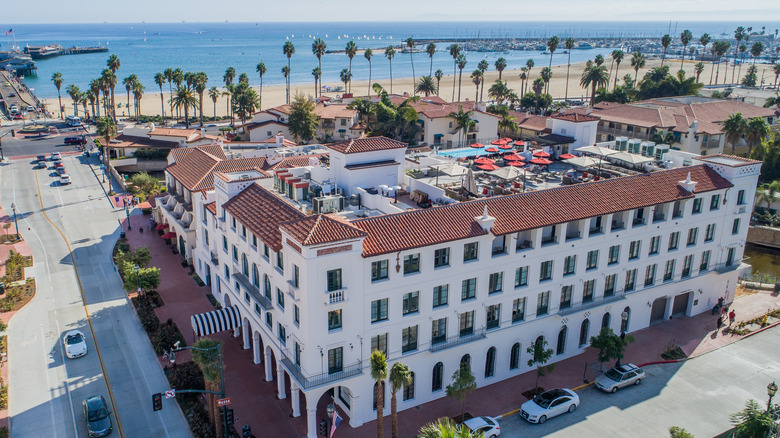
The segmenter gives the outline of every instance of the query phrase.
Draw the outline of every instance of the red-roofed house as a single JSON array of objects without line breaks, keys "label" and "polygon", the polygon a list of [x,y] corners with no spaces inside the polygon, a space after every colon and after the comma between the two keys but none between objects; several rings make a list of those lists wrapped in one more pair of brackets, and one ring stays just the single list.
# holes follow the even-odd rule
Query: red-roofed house
[{"label": "red-roofed house", "polygon": [[[357,111],[347,108],[347,104],[340,103],[336,104],[317,103],[314,110],[319,122],[315,138],[322,142],[361,137],[365,132],[366,127],[360,124]],[[290,106],[286,104],[255,113],[251,122],[244,125],[250,134],[250,141],[262,141],[274,135],[278,132],[282,132],[285,137],[292,138],[288,127]]]}]

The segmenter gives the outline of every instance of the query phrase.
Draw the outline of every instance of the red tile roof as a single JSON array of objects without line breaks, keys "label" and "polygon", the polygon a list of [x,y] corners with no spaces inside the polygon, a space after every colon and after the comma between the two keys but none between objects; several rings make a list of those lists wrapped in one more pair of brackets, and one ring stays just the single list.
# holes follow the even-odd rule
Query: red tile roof
[{"label": "red tile roof", "polygon": [[364,242],[363,255],[367,257],[432,245],[487,234],[474,219],[482,214],[486,205],[490,215],[496,218],[491,232],[495,235],[502,235],[623,211],[694,197],[678,185],[678,181],[684,180],[690,171],[692,180],[697,182],[696,193],[729,188],[733,185],[705,164],[682,168],[568,186],[515,195],[487,199],[375,217],[353,221],[353,225],[367,232],[368,236]]},{"label": "red tile roof", "polygon": [[177,147],[178,143],[176,142],[160,140],[154,140],[148,137],[134,136],[130,135],[120,134],[111,140],[109,144],[109,148],[156,148],[163,149],[168,148],[172,149]]},{"label": "red tile roof", "polygon": [[[214,171],[226,173],[252,169],[262,169],[266,163],[265,158],[246,158],[226,160],[224,153],[219,145],[212,145],[200,147],[175,149],[171,153],[177,152],[174,156],[175,162],[164,169],[188,190],[193,191],[209,190],[213,188],[213,175]],[[217,156],[208,152],[214,152]]]},{"label": "red tile roof", "polygon": [[272,165],[266,165],[265,170],[284,169],[311,166],[310,159],[314,158],[320,159],[319,158],[328,154],[313,154],[311,155],[306,155],[296,156],[284,158],[280,161]]},{"label": "red tile roof", "polygon": [[515,118],[515,122],[519,128],[540,132],[544,131],[546,128],[546,123],[547,117],[532,114],[532,113],[512,111],[509,111],[509,115]]},{"label": "red tile roof", "polygon": [[591,114],[571,113],[558,113],[551,116],[552,118],[574,122],[576,123],[585,122],[599,121],[600,118]]},{"label": "red tile roof", "polygon": [[217,210],[216,207],[216,202],[212,202],[204,205],[213,215],[216,215]]},{"label": "red tile roof", "polygon": [[316,245],[360,238],[366,236],[365,232],[346,222],[334,215],[313,215],[281,224],[281,228],[293,238],[305,246]]},{"label": "red tile roof", "polygon": [[381,137],[372,137],[353,139],[324,145],[329,149],[346,154],[369,152],[384,150],[404,148],[405,149],[409,146],[405,143],[380,136]]},{"label": "red tile roof", "polygon": [[709,155],[701,156],[694,158],[697,160],[730,167],[741,167],[751,165],[762,164],[763,162],[758,160],[754,160],[749,158],[731,155],[721,154],[713,154]]},{"label": "red tile roof", "polygon": [[223,208],[239,222],[244,225],[262,241],[275,251],[279,251],[282,247],[280,227],[283,223],[303,218],[305,215],[269,191],[257,184],[252,184],[224,204]]},{"label": "red tile roof", "polygon": [[148,135],[153,136],[164,136],[179,137],[183,137],[187,138],[194,134],[198,133],[199,131],[195,129],[186,129],[164,128],[155,128],[154,130],[148,133]]},{"label": "red tile roof", "polygon": [[200,151],[205,153],[218,159],[223,160],[227,158],[222,147],[218,144],[211,145],[207,145],[194,147],[184,147],[171,150],[169,157],[172,157],[174,162],[181,161],[185,157],[195,151]]}]

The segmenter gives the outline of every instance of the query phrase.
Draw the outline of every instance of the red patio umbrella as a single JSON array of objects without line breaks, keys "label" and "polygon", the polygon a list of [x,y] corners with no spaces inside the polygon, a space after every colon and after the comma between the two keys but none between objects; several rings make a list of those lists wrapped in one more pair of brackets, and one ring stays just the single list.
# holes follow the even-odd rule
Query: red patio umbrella
[{"label": "red patio umbrella", "polygon": [[163,230],[169,228],[169,225],[167,224],[159,224],[155,226],[155,230]]},{"label": "red patio umbrella", "polygon": [[480,157],[476,159],[473,161],[477,164],[493,164],[493,160],[490,159],[485,157]]},{"label": "red patio umbrella", "polygon": [[570,154],[566,153],[568,154],[562,154],[560,157],[559,155],[559,159],[563,160],[570,159],[575,157],[574,155]]},{"label": "red patio umbrella", "polygon": [[530,163],[540,165],[548,165],[552,164],[552,161],[549,160],[544,158],[535,158],[531,160],[530,159]]},{"label": "red patio umbrella", "polygon": [[499,152],[499,149],[498,149],[494,147],[492,147],[485,149],[486,152],[490,152],[495,153]]},{"label": "red patio umbrella", "polygon": [[503,144],[498,146],[499,149],[512,149],[513,147],[511,145],[505,144]]},{"label": "red patio umbrella", "polygon": [[540,150],[533,153],[533,156],[539,158],[549,158],[551,155],[548,153],[542,150]]},{"label": "red patio umbrella", "polygon": [[498,139],[498,140],[491,141],[491,144],[496,145],[506,144],[507,142],[502,139]]},{"label": "red patio umbrella", "polygon": [[512,153],[513,154],[508,154],[503,156],[503,159],[509,161],[521,161],[525,160],[525,158],[516,154]]},{"label": "red patio umbrella", "polygon": [[176,233],[174,232],[167,232],[160,237],[163,239],[172,239],[176,237]]},{"label": "red patio umbrella", "polygon": [[483,164],[478,166],[477,167],[482,170],[491,171],[499,169],[499,166],[495,166],[497,165],[491,163],[487,164]]},{"label": "red patio umbrella", "polygon": [[506,137],[501,139],[499,139],[507,143],[511,143],[513,139]]},{"label": "red patio umbrella", "polygon": [[479,143],[474,143],[470,145],[470,147],[475,148],[484,148],[485,146],[483,144]]},{"label": "red patio umbrella", "polygon": [[524,146],[525,144],[525,142],[521,140],[517,140],[519,141],[515,141],[514,144],[518,146]]},{"label": "red patio umbrella", "polygon": [[517,167],[522,167],[526,165],[527,164],[521,161],[511,161],[507,164],[510,166]]}]

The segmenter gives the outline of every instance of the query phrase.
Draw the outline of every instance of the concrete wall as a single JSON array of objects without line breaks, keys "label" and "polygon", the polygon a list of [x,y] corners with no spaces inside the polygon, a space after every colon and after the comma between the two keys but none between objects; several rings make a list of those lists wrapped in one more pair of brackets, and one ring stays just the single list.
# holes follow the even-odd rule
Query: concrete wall
[{"label": "concrete wall", "polygon": [[780,249],[780,228],[775,228],[764,226],[749,226],[747,237],[747,242],[759,245],[772,247]]}]

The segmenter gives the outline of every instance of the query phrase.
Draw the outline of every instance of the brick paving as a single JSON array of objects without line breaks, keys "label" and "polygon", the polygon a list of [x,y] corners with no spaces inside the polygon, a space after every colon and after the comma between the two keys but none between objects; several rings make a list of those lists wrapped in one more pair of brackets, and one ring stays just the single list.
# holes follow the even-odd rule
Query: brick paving
[{"label": "brick paving", "polygon": [[[231,397],[238,431],[243,424],[249,424],[257,437],[303,437],[307,434],[305,397],[301,397],[301,417],[291,418],[289,379],[286,383],[287,399],[276,399],[276,381],[268,382],[264,381],[264,364],[254,365],[252,350],[243,350],[242,337],[232,337],[232,331],[211,336],[223,342],[227,396]],[[131,219],[132,229],[128,236],[131,247],[148,246],[152,254],[152,265],[162,268],[160,293],[166,305],[156,310],[162,321],[172,317],[190,344],[194,341],[190,320],[192,314],[214,310],[206,297],[210,288],[197,286],[189,274],[189,269],[181,266],[181,256],[173,254],[170,247],[161,239],[156,231],[149,231],[149,216],[133,215]],[[637,341],[627,347],[624,361],[640,364],[662,360],[660,354],[671,344],[679,345],[689,357],[695,357],[739,340],[741,337],[716,332],[716,317],[707,312],[693,317],[681,317],[632,333]],[[535,372],[528,372],[521,375],[479,388],[467,398],[466,411],[472,414],[497,416],[517,409],[526,400],[521,394],[535,385]],[[595,349],[589,348],[581,354],[557,363],[554,371],[540,380],[540,386],[576,388],[593,379],[598,371]],[[413,437],[422,425],[441,417],[452,417],[460,414],[460,406],[458,402],[445,397],[399,413],[399,437]],[[767,309],[780,307],[780,298],[777,293],[764,291],[737,297],[731,305],[737,316],[737,322],[750,319],[763,314]],[[358,428],[351,428],[345,418],[335,436],[347,438],[373,436],[376,432],[376,421],[371,421]],[[318,403],[317,421],[325,417],[326,397],[321,397]],[[384,420],[385,431],[389,436],[391,424],[388,403]],[[138,226],[144,226],[144,233],[138,231]],[[186,360],[182,355],[176,361]]]}]

